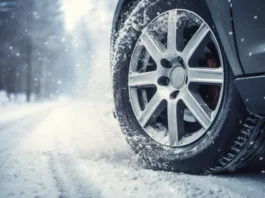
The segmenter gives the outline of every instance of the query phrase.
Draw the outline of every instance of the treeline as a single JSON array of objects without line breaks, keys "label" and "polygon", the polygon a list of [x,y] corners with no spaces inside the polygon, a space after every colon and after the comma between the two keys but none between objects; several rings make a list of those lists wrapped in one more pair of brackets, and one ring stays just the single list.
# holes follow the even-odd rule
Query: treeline
[{"label": "treeline", "polygon": [[72,56],[71,37],[65,31],[63,19],[63,15],[60,9],[61,7],[59,0],[0,0],[0,86],[0,90],[6,91],[8,95],[25,94],[27,101],[30,101],[33,95],[38,99],[53,97],[70,89],[70,87],[74,86],[75,72],[74,68],[75,64]]}]

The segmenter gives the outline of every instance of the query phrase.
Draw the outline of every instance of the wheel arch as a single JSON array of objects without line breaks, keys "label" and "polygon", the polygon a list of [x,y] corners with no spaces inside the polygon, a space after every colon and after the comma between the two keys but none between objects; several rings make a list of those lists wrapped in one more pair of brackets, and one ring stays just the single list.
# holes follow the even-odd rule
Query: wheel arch
[{"label": "wheel arch", "polygon": [[[232,70],[235,76],[240,76],[244,75],[244,70],[243,72],[242,66],[239,59],[238,52],[236,44],[234,31],[232,14],[230,5],[230,1],[209,0],[205,0],[207,4],[210,11],[223,46],[225,51]],[[113,20],[112,24],[111,39],[111,52],[113,56],[114,51],[114,47],[118,32],[125,22],[127,13],[133,10],[141,0],[119,0],[115,11]],[[177,1],[179,0],[174,0]]]}]

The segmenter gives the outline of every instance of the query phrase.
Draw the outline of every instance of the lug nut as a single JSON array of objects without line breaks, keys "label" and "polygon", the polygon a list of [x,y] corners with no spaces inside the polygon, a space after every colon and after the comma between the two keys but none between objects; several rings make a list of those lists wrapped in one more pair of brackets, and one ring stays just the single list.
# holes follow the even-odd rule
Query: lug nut
[{"label": "lug nut", "polygon": [[171,80],[167,77],[163,77],[165,76],[161,77],[158,79],[158,84],[161,86],[168,86],[170,81]]},{"label": "lug nut", "polygon": [[180,57],[177,58],[179,62],[182,66],[184,66],[184,62],[182,58]]},{"label": "lug nut", "polygon": [[172,65],[171,61],[170,61],[166,59],[162,59],[161,61],[161,65],[165,68],[171,68],[172,66]]},{"label": "lug nut", "polygon": [[179,91],[175,91],[170,94],[170,99],[174,100],[175,99],[177,98]]}]

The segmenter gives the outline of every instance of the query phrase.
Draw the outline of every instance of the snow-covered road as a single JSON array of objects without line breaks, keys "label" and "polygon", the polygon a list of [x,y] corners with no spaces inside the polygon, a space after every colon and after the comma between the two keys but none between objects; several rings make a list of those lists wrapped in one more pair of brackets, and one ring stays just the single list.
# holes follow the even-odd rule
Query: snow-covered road
[{"label": "snow-covered road", "polygon": [[[38,198],[45,197],[51,198],[102,197],[200,197],[206,198],[211,197],[265,197],[265,175],[257,174],[210,176],[195,176],[166,172],[161,172],[145,169],[143,164],[138,160],[127,145],[117,123],[112,117],[111,106],[98,102],[75,100],[64,100],[35,106],[33,111],[31,106],[27,107],[22,110],[14,109],[9,113],[9,119],[5,119],[2,113],[0,119],[0,197]],[[25,113],[16,116],[19,111]]]}]

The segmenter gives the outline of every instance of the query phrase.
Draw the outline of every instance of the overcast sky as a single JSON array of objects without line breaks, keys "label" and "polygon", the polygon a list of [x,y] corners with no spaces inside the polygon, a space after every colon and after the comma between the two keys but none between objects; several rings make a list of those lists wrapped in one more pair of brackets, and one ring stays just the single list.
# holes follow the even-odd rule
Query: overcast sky
[{"label": "overcast sky", "polygon": [[88,28],[100,29],[109,28],[107,27],[111,25],[112,18],[117,1],[118,0],[62,0],[63,2],[63,6],[62,8],[65,14],[65,18],[66,26],[67,30],[72,30],[72,28],[74,28],[75,23],[83,17],[86,17],[88,21]]}]

